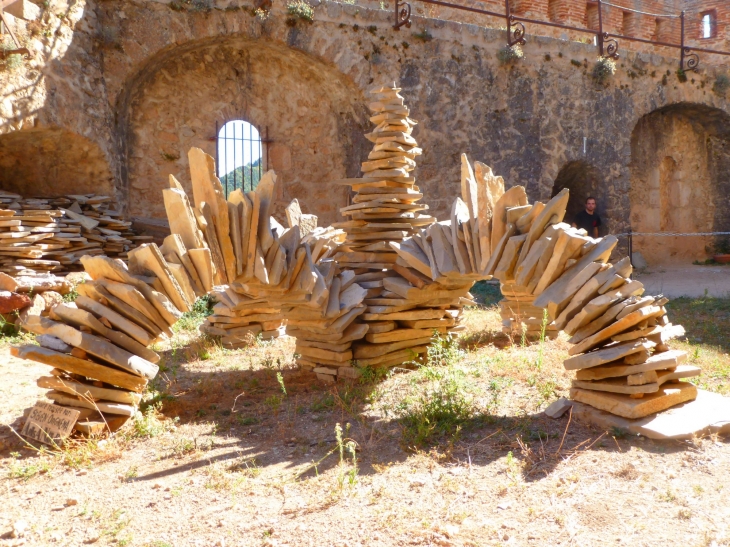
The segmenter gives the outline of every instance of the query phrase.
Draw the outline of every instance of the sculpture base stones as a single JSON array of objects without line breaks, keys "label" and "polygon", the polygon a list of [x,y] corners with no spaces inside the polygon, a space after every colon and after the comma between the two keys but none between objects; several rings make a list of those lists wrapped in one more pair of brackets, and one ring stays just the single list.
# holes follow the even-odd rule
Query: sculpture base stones
[{"label": "sculpture base stones", "polygon": [[524,335],[529,340],[537,340],[543,336],[543,325],[545,338],[554,339],[558,336],[559,332],[554,322],[544,317],[544,308],[534,306],[535,296],[530,293],[526,287],[517,286],[514,282],[499,285],[504,298],[499,303],[502,322],[502,332],[513,338],[520,338]]},{"label": "sculpture base stones", "polygon": [[[626,418],[578,401],[569,401],[572,408],[572,419],[608,430],[618,430],[633,434],[638,434],[653,439],[668,439],[687,440],[695,437],[714,434],[725,435],[730,434],[730,398],[697,388],[695,399],[649,415],[641,418],[634,419]],[[684,383],[687,387],[683,390],[691,390],[694,386]]]}]

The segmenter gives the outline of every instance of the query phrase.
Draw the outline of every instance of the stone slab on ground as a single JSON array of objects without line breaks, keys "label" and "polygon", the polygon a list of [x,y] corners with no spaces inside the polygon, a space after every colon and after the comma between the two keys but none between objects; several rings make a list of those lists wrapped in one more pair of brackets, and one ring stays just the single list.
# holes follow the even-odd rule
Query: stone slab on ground
[{"label": "stone slab on ground", "polygon": [[690,439],[695,436],[714,434],[730,435],[730,398],[698,388],[697,399],[640,419],[629,419],[614,415],[579,402],[572,401],[573,409],[572,414],[574,419],[609,430],[615,428],[654,439]]}]

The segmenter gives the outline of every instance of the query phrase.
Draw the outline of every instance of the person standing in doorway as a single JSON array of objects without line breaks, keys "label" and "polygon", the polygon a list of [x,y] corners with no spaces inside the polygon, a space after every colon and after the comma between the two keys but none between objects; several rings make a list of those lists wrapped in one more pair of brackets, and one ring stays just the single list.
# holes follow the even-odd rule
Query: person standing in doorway
[{"label": "person standing in doorway", "polygon": [[581,229],[585,229],[588,235],[594,238],[598,238],[598,229],[601,225],[601,220],[598,214],[595,212],[596,208],[596,202],[595,198],[589,196],[586,200],[585,205],[585,209],[577,214],[571,226]]}]

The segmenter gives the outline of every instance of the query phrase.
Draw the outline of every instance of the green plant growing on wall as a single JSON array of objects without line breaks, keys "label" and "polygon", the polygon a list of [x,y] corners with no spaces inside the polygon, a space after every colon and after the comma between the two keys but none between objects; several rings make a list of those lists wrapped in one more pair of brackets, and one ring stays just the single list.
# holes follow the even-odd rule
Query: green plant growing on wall
[{"label": "green plant growing on wall", "polygon": [[686,73],[682,68],[678,68],[676,73],[678,79],[680,83],[686,83],[688,79]]},{"label": "green plant growing on wall", "polygon": [[612,59],[605,57],[599,57],[592,71],[592,78],[598,83],[604,83],[610,79],[616,72],[616,64]]},{"label": "green plant growing on wall", "polygon": [[14,71],[22,65],[22,56],[18,54],[5,55],[5,51],[15,49],[15,45],[9,35],[4,37],[0,36],[0,50],[3,54],[0,58],[0,70]]},{"label": "green plant growing on wall", "polygon": [[313,22],[314,14],[314,8],[304,0],[293,0],[287,4],[287,9],[288,17],[286,21],[289,26],[294,26],[300,20],[305,21],[310,23]]},{"label": "green plant growing on wall", "polygon": [[264,21],[268,18],[271,12],[263,7],[258,7],[260,8],[255,9],[253,13],[254,16],[259,20],[263,22]]},{"label": "green plant growing on wall", "polygon": [[512,46],[506,46],[497,51],[497,57],[498,60],[501,65],[510,65],[514,64],[520,60],[524,58],[524,53],[522,49],[519,45],[514,45]]},{"label": "green plant growing on wall", "polygon": [[413,37],[424,42],[432,41],[433,37],[429,32],[427,29],[425,29],[418,33],[413,33]]},{"label": "green plant growing on wall", "polygon": [[725,74],[718,74],[713,85],[712,89],[714,93],[721,96],[725,96],[727,92],[730,88],[730,77]]}]

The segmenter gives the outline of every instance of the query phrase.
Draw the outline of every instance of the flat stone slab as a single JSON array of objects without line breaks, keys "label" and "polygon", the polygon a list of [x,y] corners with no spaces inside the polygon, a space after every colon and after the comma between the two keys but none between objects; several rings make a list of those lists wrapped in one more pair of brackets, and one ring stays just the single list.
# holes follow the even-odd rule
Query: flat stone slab
[{"label": "flat stone slab", "polygon": [[724,397],[718,394],[698,389],[697,399],[640,419],[628,419],[599,410],[586,404],[573,401],[573,418],[608,430],[615,428],[654,439],[690,439],[694,436],[713,434],[730,435],[730,397]]}]

